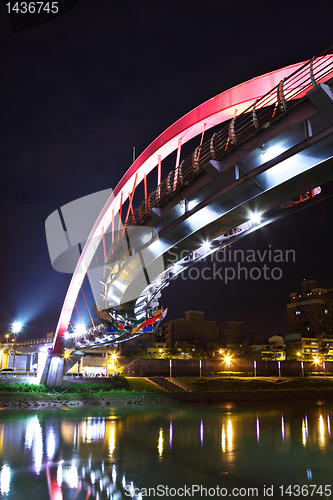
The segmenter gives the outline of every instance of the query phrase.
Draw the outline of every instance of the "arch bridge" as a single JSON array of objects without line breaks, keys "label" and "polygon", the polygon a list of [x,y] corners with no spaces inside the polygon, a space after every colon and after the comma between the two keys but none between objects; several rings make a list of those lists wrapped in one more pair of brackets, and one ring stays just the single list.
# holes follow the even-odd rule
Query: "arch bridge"
[{"label": "arch bridge", "polygon": [[[106,192],[101,194],[103,205],[85,242],[79,247],[78,260],[65,299],[55,333],[52,352],[45,366],[42,382],[58,383],[62,376],[63,362],[61,355],[64,345],[71,345],[79,352],[86,348],[121,342],[155,329],[166,313],[159,305],[162,290],[172,278],[203,258],[260,227],[318,200],[322,185],[333,179],[333,60],[332,46],[323,53],[309,61],[289,66],[253,79],[226,91],[200,105],[178,120],[152,142],[126,172],[110,196],[104,199]],[[72,328],[71,318],[74,308],[82,320],[76,300],[81,290],[88,308],[82,287],[86,275],[91,284],[95,300],[95,313],[102,323],[96,326],[90,313],[91,327]],[[162,182],[161,163],[173,151],[177,152],[175,167]],[[199,138],[191,155],[181,161],[182,145],[195,137]],[[133,207],[134,194],[141,182],[144,188],[144,199],[137,209]],[[147,177],[154,171],[157,175],[157,188],[149,193]],[[52,214],[46,222],[46,231],[50,250],[51,221],[60,214]],[[63,222],[68,222],[66,207],[62,207]]]}]

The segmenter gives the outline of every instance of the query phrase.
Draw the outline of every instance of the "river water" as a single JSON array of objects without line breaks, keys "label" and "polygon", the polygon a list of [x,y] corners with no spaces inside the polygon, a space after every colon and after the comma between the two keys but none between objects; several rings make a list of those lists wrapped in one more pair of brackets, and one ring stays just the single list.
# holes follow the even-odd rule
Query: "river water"
[{"label": "river water", "polygon": [[333,405],[313,403],[292,405],[247,407],[231,405],[209,407],[193,406],[147,410],[141,407],[124,409],[16,411],[4,410],[0,411],[0,498],[12,500],[77,500],[143,498],[220,498],[224,497],[261,498],[333,498],[330,493],[333,482],[333,440],[331,432],[331,417],[333,420]]}]

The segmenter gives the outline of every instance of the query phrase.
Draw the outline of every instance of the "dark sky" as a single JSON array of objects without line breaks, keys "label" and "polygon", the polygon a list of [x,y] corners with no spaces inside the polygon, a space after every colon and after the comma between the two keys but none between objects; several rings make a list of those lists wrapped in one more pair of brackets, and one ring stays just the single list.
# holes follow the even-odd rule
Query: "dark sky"
[{"label": "dark sky", "polygon": [[[40,337],[55,329],[70,277],[53,271],[49,258],[45,235],[45,220],[54,210],[75,199],[116,185],[131,163],[133,145],[139,154],[165,129],[184,114],[211,97],[237,84],[281,67],[311,58],[332,43],[332,7],[327,1],[319,0],[315,3],[281,1],[229,2],[213,0],[143,1],[80,0],[79,4],[68,13],[49,23],[12,34],[4,3],[0,3],[1,55],[1,206],[1,300],[0,311],[1,333],[7,331],[11,322],[18,319],[24,322],[23,338]],[[220,281],[178,281],[170,285],[163,295],[162,303],[169,308],[168,319],[183,316],[185,309],[204,309],[207,319],[216,320],[223,328],[229,320],[241,320],[260,337],[287,333],[286,308],[290,292],[298,290],[302,279],[317,279],[322,287],[333,287],[331,221],[333,201],[326,201],[258,231],[237,243],[237,249],[295,249],[296,262],[280,265],[284,276],[279,280],[235,280],[227,285]]]}]

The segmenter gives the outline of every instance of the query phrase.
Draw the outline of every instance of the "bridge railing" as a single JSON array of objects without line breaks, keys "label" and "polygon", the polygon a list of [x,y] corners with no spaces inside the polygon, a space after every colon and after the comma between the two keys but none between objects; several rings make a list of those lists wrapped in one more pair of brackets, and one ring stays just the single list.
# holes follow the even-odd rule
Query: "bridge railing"
[{"label": "bridge railing", "polygon": [[196,178],[203,170],[203,166],[212,160],[219,160],[252,135],[258,134],[263,128],[267,128],[271,123],[289,110],[297,102],[304,97],[309,90],[320,83],[333,79],[333,44],[327,49],[307,62],[300,68],[284,79],[263,96],[258,99],[239,115],[224,124],[222,128],[203,144],[197,147],[191,155],[181,162],[177,168],[169,173],[166,179],[143,201],[123,228],[118,234],[110,248],[107,260],[108,262],[125,236],[126,231],[130,231],[130,227],[142,224],[147,220],[152,209],[160,207],[177,192]]},{"label": "bridge railing", "polygon": [[[46,338],[37,339],[33,339],[17,342],[16,341],[16,346],[25,346],[39,344],[48,344],[53,342],[53,340],[52,338],[44,337]],[[10,346],[14,345],[14,342],[8,343],[7,341],[6,345]]]}]

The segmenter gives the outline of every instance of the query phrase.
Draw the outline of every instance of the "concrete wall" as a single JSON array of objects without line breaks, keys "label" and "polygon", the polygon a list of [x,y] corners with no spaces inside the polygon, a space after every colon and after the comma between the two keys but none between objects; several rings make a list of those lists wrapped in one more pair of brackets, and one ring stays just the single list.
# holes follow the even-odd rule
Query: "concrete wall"
[{"label": "concrete wall", "polygon": [[[169,376],[169,360],[165,359],[160,360],[150,359],[136,359],[129,363],[123,373],[126,376],[137,376],[154,375]],[[199,360],[172,360],[172,376],[199,376],[200,372],[199,364]],[[228,374],[228,368],[225,361],[217,360],[202,360],[202,375],[216,375],[222,372],[226,375]],[[253,361],[241,360],[232,360],[230,366],[230,374],[249,376],[254,376],[254,368]],[[257,376],[279,376],[278,362],[274,361],[257,361]],[[281,361],[281,376],[302,376],[301,364],[297,361]],[[304,370],[305,374],[309,372],[319,372],[324,373],[322,364],[317,366],[311,362],[304,362]],[[333,373],[333,362],[326,362],[326,373],[332,375]]]},{"label": "concrete wall", "polygon": [[[30,362],[31,358],[30,354],[23,355],[17,354],[16,353],[15,360],[15,371],[30,371]],[[7,367],[3,366],[3,368],[13,368],[14,358],[14,354],[13,356],[12,354],[8,356],[7,361]]]}]

